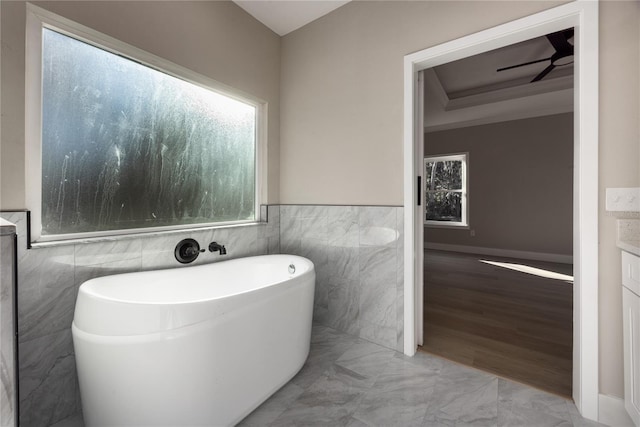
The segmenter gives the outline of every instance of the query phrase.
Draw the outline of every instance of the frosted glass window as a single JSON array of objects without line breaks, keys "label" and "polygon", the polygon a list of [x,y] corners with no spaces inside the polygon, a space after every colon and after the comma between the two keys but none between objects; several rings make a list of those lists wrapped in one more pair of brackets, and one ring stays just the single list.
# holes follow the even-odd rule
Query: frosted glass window
[{"label": "frosted glass window", "polygon": [[425,224],[432,225],[468,226],[467,201],[467,181],[466,177],[467,159],[467,154],[451,155],[425,158],[423,176],[425,184]]},{"label": "frosted glass window", "polygon": [[193,224],[255,220],[256,188],[256,107],[169,75],[124,57],[45,28],[43,32],[42,83],[42,235],[61,234]]}]

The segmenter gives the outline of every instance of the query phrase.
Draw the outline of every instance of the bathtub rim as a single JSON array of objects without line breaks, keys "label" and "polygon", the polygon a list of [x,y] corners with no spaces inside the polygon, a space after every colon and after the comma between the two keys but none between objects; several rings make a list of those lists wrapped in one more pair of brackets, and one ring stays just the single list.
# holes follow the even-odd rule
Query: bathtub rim
[{"label": "bathtub rim", "polygon": [[[315,266],[312,261],[307,258],[298,255],[280,254],[271,254],[269,255],[261,255],[237,258],[190,266],[178,266],[165,269],[157,269],[115,274],[98,277],[90,279],[82,283],[79,287],[76,302],[79,300],[81,292],[85,298],[86,297],[110,302],[120,304],[169,306],[195,304],[208,302],[241,295],[261,289],[268,288],[298,278],[315,271]],[[197,274],[195,270],[199,271],[216,266],[223,263],[247,262],[251,259],[262,259],[275,258],[277,257],[290,257],[304,264],[307,268],[303,273],[293,276],[289,276],[281,280],[266,284],[257,288],[252,288],[219,296],[177,301],[146,301],[131,299],[116,298],[96,292],[91,285],[93,284],[110,281],[116,278],[125,278],[129,280],[134,277],[156,272],[176,274],[180,273]]]},{"label": "bathtub rim", "polygon": [[[98,337],[136,337],[166,333],[178,334],[180,330],[228,315],[237,309],[288,293],[305,286],[315,287],[316,273],[314,264],[306,258],[297,257],[308,261],[308,269],[301,274],[265,286],[255,287],[246,291],[203,300],[174,303],[165,303],[123,302],[115,300],[97,298],[87,293],[78,293],[72,324],[78,331]],[[267,255],[259,257],[274,257],[278,255]],[[179,268],[181,273],[185,268]],[[115,277],[122,275],[104,276]]]}]

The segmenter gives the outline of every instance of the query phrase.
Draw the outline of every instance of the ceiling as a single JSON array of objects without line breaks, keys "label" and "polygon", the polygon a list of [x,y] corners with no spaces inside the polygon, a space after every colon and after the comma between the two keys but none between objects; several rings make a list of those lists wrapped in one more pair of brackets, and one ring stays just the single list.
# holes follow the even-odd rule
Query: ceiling
[{"label": "ceiling", "polygon": [[351,0],[232,0],[239,6],[280,36],[283,36],[325,15],[349,2]]},{"label": "ceiling", "polygon": [[[498,72],[496,69],[550,57],[556,51],[545,35],[543,36],[434,67],[425,71],[425,130],[434,131],[568,112],[573,110],[573,63],[556,67],[540,81],[530,82],[552,62],[546,61]],[[573,39],[568,40],[573,45]]]},{"label": "ceiling", "polygon": [[[450,99],[454,99],[476,94],[489,92],[500,89],[525,85],[534,89],[537,84],[530,84],[531,80],[549,65],[549,61],[498,72],[496,70],[500,68],[549,57],[556,51],[548,40],[543,36],[466,58],[439,66],[434,69],[445,91]],[[542,80],[547,81],[553,79],[573,75],[573,62],[571,64],[557,67]],[[573,38],[568,40],[573,43]]]}]

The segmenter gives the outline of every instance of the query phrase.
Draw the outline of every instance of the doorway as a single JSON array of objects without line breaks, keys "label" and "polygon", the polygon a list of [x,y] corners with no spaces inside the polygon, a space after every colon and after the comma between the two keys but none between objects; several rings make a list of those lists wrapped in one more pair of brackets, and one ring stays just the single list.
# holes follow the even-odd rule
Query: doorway
[{"label": "doorway", "polygon": [[575,28],[576,62],[574,138],[574,190],[573,211],[574,219],[573,246],[575,273],[573,322],[573,399],[584,417],[597,420],[598,414],[598,227],[598,4],[594,2],[573,2],[459,39],[405,56],[404,89],[405,108],[404,133],[405,265],[404,335],[405,353],[413,356],[422,337],[422,291],[423,239],[422,220],[418,208],[418,177],[424,155],[422,128],[423,112],[421,88],[423,84],[418,77],[422,70],[571,27]]},{"label": "doorway", "polygon": [[574,28],[567,29],[424,70],[425,92],[423,196],[424,215],[424,332],[421,350],[566,397],[571,397],[572,354],[573,238],[573,92]]}]

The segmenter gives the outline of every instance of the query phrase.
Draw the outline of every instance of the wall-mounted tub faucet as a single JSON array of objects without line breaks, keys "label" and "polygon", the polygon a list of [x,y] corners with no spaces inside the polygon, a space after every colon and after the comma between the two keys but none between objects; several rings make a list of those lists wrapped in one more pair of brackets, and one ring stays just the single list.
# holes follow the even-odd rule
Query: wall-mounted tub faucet
[{"label": "wall-mounted tub faucet", "polygon": [[226,249],[224,245],[221,245],[214,241],[215,242],[210,243],[208,248],[210,252],[212,252],[219,251],[220,255],[226,255]]}]

